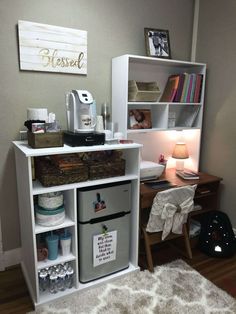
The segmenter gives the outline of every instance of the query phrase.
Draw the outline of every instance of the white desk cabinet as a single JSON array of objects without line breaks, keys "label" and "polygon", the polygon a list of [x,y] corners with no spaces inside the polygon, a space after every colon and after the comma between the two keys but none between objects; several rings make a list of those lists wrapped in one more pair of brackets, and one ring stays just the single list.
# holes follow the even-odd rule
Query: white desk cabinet
[{"label": "white desk cabinet", "polygon": [[[22,257],[22,268],[34,305],[36,306],[63,296],[95,285],[100,284],[139,269],[138,264],[138,235],[139,205],[139,156],[140,144],[128,144],[106,145],[83,147],[70,147],[66,145],[64,147],[37,149],[30,148],[26,142],[15,141],[14,143],[16,166],[18,195],[20,219],[21,231]],[[132,193],[131,202],[130,245],[130,261],[128,269],[123,270],[119,272],[85,284],[79,283],[79,263],[78,250],[77,227],[77,188],[93,186],[114,182],[120,182],[130,180]],[[84,152],[93,152],[102,150],[121,150],[126,161],[126,168],[124,176],[114,177],[98,180],[93,180],[77,183],[61,185],[49,187],[44,187],[37,181],[32,180],[32,157],[45,156],[57,154],[62,154]],[[34,196],[55,191],[63,191],[65,204],[66,220],[60,225],[49,227],[39,226],[35,221]],[[64,256],[59,255],[57,259],[52,261],[48,260],[41,262],[37,262],[37,252],[36,239],[37,235],[48,231],[61,229],[62,228],[69,228],[72,235],[72,251],[70,255]],[[75,273],[74,288],[53,294],[39,291],[38,270],[65,262],[70,262],[74,269]]]}]

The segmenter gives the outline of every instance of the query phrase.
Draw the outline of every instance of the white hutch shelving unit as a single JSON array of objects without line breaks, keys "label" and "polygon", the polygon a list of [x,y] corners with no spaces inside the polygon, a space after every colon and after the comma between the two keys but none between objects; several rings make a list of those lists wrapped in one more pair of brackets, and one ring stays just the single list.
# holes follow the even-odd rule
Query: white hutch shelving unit
[{"label": "white hutch shelving unit", "polygon": [[[16,165],[18,195],[21,230],[22,258],[22,269],[35,307],[46,302],[53,300],[60,297],[107,281],[139,269],[138,264],[138,236],[139,206],[139,156],[140,144],[126,144],[106,145],[83,147],[70,147],[64,144],[64,147],[37,149],[30,148],[26,142],[14,141]],[[132,200],[130,231],[130,259],[129,268],[106,277],[84,284],[79,283],[79,267],[77,228],[77,188],[93,186],[114,182],[121,182],[127,180],[131,180]],[[37,181],[32,181],[32,157],[45,156],[57,154],[62,154],[84,152],[100,151],[102,150],[122,150],[124,159],[126,160],[126,168],[124,176],[114,177],[98,180],[93,180],[77,183],[48,187],[44,187]],[[63,191],[65,204],[66,218],[64,222],[60,225],[52,227],[46,227],[40,226],[35,222],[34,201],[34,196],[44,193],[52,192]],[[61,229],[62,228],[69,228],[72,235],[72,253],[68,256],[59,256],[56,260],[52,261],[47,260],[42,262],[37,262],[37,250],[36,239],[37,235],[48,231]],[[75,272],[74,283],[74,287],[55,294],[47,293],[43,293],[39,292],[38,272],[41,269],[66,262],[71,262]]]},{"label": "white hutch shelving unit", "polygon": [[[126,138],[132,139],[143,145],[142,155],[143,159],[148,160],[157,161],[160,153],[164,153],[166,157],[170,157],[175,143],[180,138],[186,142],[189,150],[190,156],[187,165],[191,168],[197,170],[199,161],[201,133],[202,126],[204,91],[205,87],[206,65],[201,63],[197,63],[156,58],[132,55],[124,55],[112,59],[112,120],[115,126],[115,130],[123,133]],[[169,76],[175,74],[186,73],[190,73],[203,74],[203,79],[200,103],[184,103],[148,102],[128,102],[128,81],[133,80],[140,82],[156,82],[162,94]],[[150,109],[152,118],[152,129],[141,129],[137,130],[129,129],[129,118],[128,113],[130,109]],[[175,127],[170,127],[169,119],[174,113],[175,117]],[[174,161],[169,160],[168,164],[169,168],[173,166]],[[193,116],[196,116],[192,125],[191,122]]]}]

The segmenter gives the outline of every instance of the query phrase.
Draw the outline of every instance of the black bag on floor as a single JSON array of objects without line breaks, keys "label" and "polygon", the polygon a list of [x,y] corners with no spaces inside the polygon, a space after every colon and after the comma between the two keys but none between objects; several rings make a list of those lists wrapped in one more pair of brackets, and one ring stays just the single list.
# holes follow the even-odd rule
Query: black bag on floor
[{"label": "black bag on floor", "polygon": [[211,211],[204,216],[204,220],[201,224],[201,230],[199,238],[199,249],[205,253],[210,256],[217,257],[230,257],[234,255],[236,251],[236,240],[229,217],[225,213],[218,211]]}]

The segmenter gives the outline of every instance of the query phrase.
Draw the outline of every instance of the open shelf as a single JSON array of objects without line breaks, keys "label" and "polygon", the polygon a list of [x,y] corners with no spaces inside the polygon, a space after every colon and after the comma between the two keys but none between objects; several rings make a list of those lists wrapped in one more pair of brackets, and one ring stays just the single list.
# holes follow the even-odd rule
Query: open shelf
[{"label": "open shelf", "polygon": [[114,182],[120,182],[128,180],[133,180],[138,178],[137,174],[128,174],[124,176],[113,177],[96,180],[90,180],[82,182],[67,184],[55,186],[47,187],[42,186],[42,184],[37,180],[33,182],[33,195],[36,195],[46,193],[61,191],[63,191],[80,188],[86,187],[103,184],[106,184]]},{"label": "open shelf", "polygon": [[35,234],[37,234],[44,233],[49,231],[58,230],[63,228],[67,228],[73,226],[75,226],[75,222],[70,219],[71,218],[66,217],[64,222],[62,224],[53,226],[45,227],[47,226],[42,226],[36,223],[35,226]]},{"label": "open shelf", "polygon": [[37,269],[39,270],[45,268],[47,268],[51,266],[68,262],[72,261],[76,259],[76,256],[71,253],[65,256],[61,256],[63,255],[59,254],[56,260],[50,260],[46,259],[45,261],[41,261],[37,263]]}]

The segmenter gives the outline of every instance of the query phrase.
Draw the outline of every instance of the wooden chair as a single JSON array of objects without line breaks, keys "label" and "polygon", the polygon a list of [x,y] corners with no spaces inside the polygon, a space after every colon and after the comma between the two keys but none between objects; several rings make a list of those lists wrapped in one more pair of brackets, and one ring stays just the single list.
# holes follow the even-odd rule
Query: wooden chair
[{"label": "wooden chair", "polygon": [[[188,226],[188,222],[183,223],[182,228],[182,234],[174,234],[172,231],[163,241],[162,239],[162,235],[163,231],[155,232],[148,232],[147,229],[147,222],[149,221],[151,212],[152,212],[152,208],[147,215],[146,213],[146,219],[144,213],[141,213],[140,226],[141,235],[143,238],[145,247],[145,251],[147,262],[147,267],[149,271],[153,272],[154,270],[152,255],[152,246],[161,242],[166,241],[167,241],[181,237],[185,238],[184,239],[185,248],[186,252],[185,256],[191,259],[192,257],[192,252],[189,237]],[[176,212],[180,212],[181,210],[178,203],[180,201],[178,200],[174,202],[177,208]],[[180,190],[180,188],[174,188],[167,191],[174,190]],[[194,192],[193,191],[192,198],[192,204],[193,202]],[[182,189],[185,188],[184,186]],[[163,192],[158,192],[161,193]]]}]

